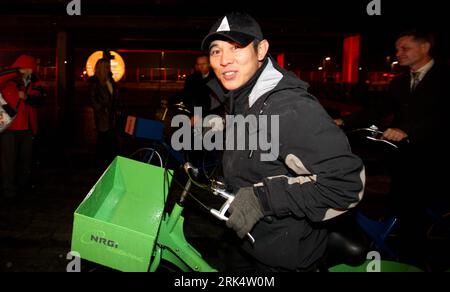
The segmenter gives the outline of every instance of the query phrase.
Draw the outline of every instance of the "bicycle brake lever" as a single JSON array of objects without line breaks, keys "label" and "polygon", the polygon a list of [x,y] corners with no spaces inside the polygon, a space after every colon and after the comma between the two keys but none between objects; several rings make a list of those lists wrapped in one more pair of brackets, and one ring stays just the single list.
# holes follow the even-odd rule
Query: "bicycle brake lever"
[{"label": "bicycle brake lever", "polygon": [[196,177],[197,177],[198,173],[199,173],[198,169],[193,166],[190,162],[186,162],[184,165],[185,172],[191,177],[191,176]]},{"label": "bicycle brake lever", "polygon": [[212,207],[210,212],[214,215],[219,219],[225,221],[229,220],[228,219],[225,215],[230,206],[234,199],[235,198],[233,194],[230,194],[224,190],[223,190],[216,188],[211,188],[212,192],[216,195],[220,195],[222,197],[226,199],[226,200],[219,210],[213,209]]},{"label": "bicycle brake lever", "polygon": [[398,149],[398,146],[393,143],[388,141],[384,139],[374,138],[375,137],[366,136],[366,138],[373,141],[382,142],[387,144],[397,149]]},{"label": "bicycle brake lever", "polygon": [[371,132],[373,136],[379,135],[383,134],[383,132],[379,130],[377,129],[379,128],[374,128],[370,127],[368,128],[361,128],[349,131],[348,133],[355,133],[364,131]]},{"label": "bicycle brake lever", "polygon": [[[235,197],[235,196],[222,189],[211,187],[212,192],[216,195],[219,195],[227,200],[225,202],[221,207],[219,211],[213,208],[210,209],[211,214],[212,214],[219,219],[223,221],[228,221],[229,218],[225,216],[226,213],[229,208]],[[253,237],[250,233],[246,233],[249,238],[252,244],[256,243],[255,242],[255,239]]]}]

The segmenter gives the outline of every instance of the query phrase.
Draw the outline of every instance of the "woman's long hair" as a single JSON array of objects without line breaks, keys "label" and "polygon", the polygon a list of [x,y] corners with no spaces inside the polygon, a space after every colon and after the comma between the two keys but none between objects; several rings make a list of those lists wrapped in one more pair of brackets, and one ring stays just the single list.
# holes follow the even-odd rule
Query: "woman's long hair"
[{"label": "woman's long hair", "polygon": [[112,75],[111,71],[110,60],[103,58],[102,58],[98,60],[95,66],[95,75],[99,80],[101,84],[105,84],[107,82],[106,81],[110,80]]}]

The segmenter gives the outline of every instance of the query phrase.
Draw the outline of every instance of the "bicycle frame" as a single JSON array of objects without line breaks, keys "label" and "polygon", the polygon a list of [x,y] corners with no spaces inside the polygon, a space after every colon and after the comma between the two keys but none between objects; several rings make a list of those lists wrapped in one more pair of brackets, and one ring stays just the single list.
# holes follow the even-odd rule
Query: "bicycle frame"
[{"label": "bicycle frame", "polygon": [[206,262],[198,251],[188,243],[184,235],[183,227],[184,223],[184,217],[181,215],[184,208],[183,201],[190,189],[191,185],[190,179],[187,183],[179,201],[174,206],[170,214],[165,215],[161,223],[156,245],[153,253],[153,257],[150,266],[149,271],[152,272],[156,271],[162,259],[167,261],[177,266],[180,270],[185,272],[189,271],[204,272],[213,272],[217,271]]}]

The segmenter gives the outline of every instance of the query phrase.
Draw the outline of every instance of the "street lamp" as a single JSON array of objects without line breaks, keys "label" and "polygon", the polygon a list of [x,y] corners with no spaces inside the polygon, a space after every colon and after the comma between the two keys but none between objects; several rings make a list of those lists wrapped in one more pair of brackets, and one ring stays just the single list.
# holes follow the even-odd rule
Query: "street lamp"
[{"label": "street lamp", "polygon": [[329,69],[329,66],[331,59],[332,58],[328,56],[326,57],[322,60],[322,66],[324,71],[328,71],[326,70]]}]

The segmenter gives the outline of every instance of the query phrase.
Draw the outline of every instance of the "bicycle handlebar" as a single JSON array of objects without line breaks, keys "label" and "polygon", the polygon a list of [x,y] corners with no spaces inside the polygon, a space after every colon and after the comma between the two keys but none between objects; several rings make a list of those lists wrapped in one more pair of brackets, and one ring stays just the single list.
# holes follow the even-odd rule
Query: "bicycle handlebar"
[{"label": "bicycle handlebar", "polygon": [[399,147],[393,143],[388,141],[384,139],[377,138],[366,136],[366,138],[373,141],[385,143],[395,148],[396,149],[400,148]]},{"label": "bicycle handlebar", "polygon": [[[371,134],[370,136],[366,136],[364,137],[368,139],[377,142],[381,142],[386,144],[397,149],[399,148],[399,146],[383,138],[380,138],[378,137],[384,133],[378,129],[380,128],[376,127],[378,126],[373,125],[367,128],[360,128],[353,130],[352,130],[347,133],[353,133],[365,131],[371,132]],[[409,142],[408,140],[405,142]]]},{"label": "bicycle handlebar", "polygon": [[349,133],[351,133],[363,131],[367,131],[372,132],[372,135],[379,135],[384,133],[378,129],[380,128],[376,127],[378,126],[373,125],[372,126],[364,128],[358,128],[354,130],[349,131]]},{"label": "bicycle handlebar", "polygon": [[[225,215],[234,199],[235,199],[235,195],[226,191],[225,189],[225,185],[221,182],[213,180],[209,180],[209,185],[203,184],[195,180],[193,177],[198,175],[198,170],[190,163],[188,162],[184,164],[184,168],[189,177],[189,180],[193,182],[196,185],[211,192],[215,195],[219,195],[227,201],[224,202],[219,210],[212,208],[209,209],[211,214],[220,220],[226,221],[230,218]],[[255,240],[251,234],[247,232],[247,235],[253,245],[255,242]]]}]

